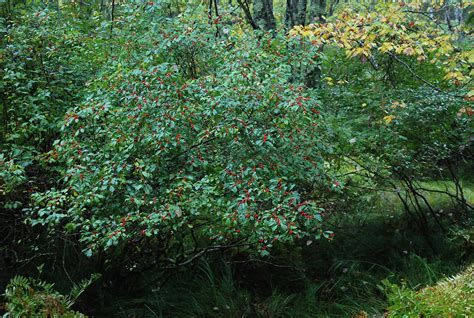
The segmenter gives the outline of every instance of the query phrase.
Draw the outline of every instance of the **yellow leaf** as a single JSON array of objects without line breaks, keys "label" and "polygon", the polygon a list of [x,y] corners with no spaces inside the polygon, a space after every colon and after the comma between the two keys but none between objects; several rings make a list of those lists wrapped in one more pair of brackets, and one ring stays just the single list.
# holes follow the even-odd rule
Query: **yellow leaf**
[{"label": "yellow leaf", "polygon": [[394,43],[388,42],[384,42],[380,48],[378,49],[382,52],[385,53],[389,51],[392,51],[394,47],[393,44]]},{"label": "yellow leaf", "polygon": [[386,124],[390,124],[393,120],[393,119],[397,118],[393,115],[388,115],[383,118],[383,119]]}]

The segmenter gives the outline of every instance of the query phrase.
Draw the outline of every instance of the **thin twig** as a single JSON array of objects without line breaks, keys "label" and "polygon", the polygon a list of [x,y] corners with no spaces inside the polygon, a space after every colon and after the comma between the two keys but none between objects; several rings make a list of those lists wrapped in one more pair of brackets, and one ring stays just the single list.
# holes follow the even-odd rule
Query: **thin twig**
[{"label": "thin twig", "polygon": [[444,94],[464,99],[464,96],[459,95],[448,92],[440,88],[435,85],[424,79],[415,72],[407,63],[400,59],[394,54],[390,52],[387,53],[395,60],[401,64],[416,78],[425,84],[437,91]]}]

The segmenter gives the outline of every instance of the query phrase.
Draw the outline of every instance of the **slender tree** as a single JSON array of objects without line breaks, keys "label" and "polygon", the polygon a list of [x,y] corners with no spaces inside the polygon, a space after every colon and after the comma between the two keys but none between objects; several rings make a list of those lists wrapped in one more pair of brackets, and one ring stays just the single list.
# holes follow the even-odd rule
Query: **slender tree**
[{"label": "slender tree", "polygon": [[309,13],[309,23],[314,23],[317,21],[321,21],[323,17],[326,13],[326,0],[311,0],[310,4]]},{"label": "slender tree", "polygon": [[237,0],[237,2],[243,11],[245,15],[246,19],[250,25],[251,25],[254,30],[259,29],[259,27],[253,18],[250,10],[250,6],[248,0]]},{"label": "slender tree", "polygon": [[271,30],[276,28],[276,23],[273,11],[273,0],[254,0],[253,10],[254,18],[255,23],[261,28],[267,30]]},{"label": "slender tree", "polygon": [[287,0],[286,6],[285,19],[285,25],[287,29],[289,29],[296,25],[307,25],[307,12],[308,0]]}]

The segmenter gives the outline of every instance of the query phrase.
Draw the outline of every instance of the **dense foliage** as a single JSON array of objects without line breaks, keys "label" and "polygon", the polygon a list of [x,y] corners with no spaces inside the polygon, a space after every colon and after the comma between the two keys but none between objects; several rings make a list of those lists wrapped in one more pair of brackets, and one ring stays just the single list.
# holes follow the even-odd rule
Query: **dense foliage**
[{"label": "dense foliage", "polygon": [[[143,237],[158,240],[161,245],[181,244],[192,235],[206,237],[217,244],[246,241],[250,244],[258,243],[263,251],[275,241],[288,241],[298,237],[329,235],[320,231],[321,212],[304,184],[332,186],[332,180],[324,174],[322,154],[326,152],[318,125],[318,102],[301,85],[286,85],[291,67],[285,55],[275,55],[282,48],[277,39],[247,40],[245,46],[227,50],[228,41],[216,42],[213,34],[186,24],[183,17],[179,24],[185,28],[172,33],[173,25],[159,23],[148,31],[160,45],[142,46],[140,54],[151,58],[140,64],[128,59],[118,60],[119,68],[112,74],[106,73],[92,85],[95,92],[86,98],[84,104],[66,114],[62,137],[51,154],[52,161],[65,163],[65,190],[54,190],[32,196],[39,206],[38,217],[48,223],[71,220],[65,227],[82,230],[82,241],[87,242],[90,254],[95,247],[115,245],[122,240],[139,240]],[[181,62],[192,69],[204,59],[214,68],[201,75],[166,60],[167,55],[184,55]],[[199,53],[182,53],[183,44],[195,41]],[[266,45],[255,53],[250,47]],[[189,79],[188,74],[200,77]]]},{"label": "dense foliage", "polygon": [[387,312],[389,316],[472,315],[472,269],[455,279],[436,284],[445,275],[453,275],[472,263],[473,166],[472,13],[464,3],[427,4],[416,0],[407,3],[315,1],[189,1],[69,1],[47,2],[9,0],[1,2],[0,75],[0,233],[0,287],[4,293],[7,316],[59,315],[130,316],[274,316],[366,316]]}]

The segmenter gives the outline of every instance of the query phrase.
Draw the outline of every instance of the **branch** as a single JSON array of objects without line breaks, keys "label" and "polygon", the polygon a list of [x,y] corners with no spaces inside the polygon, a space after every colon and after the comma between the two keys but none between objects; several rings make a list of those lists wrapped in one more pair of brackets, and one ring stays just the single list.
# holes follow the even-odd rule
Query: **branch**
[{"label": "branch", "polygon": [[296,271],[304,273],[306,271],[304,268],[300,268],[295,266],[279,264],[276,264],[268,261],[257,259],[248,259],[250,260],[234,261],[230,261],[227,263],[236,264],[242,264],[254,262],[260,263],[272,266],[278,268],[284,268],[296,270]]},{"label": "branch", "polygon": [[53,252],[49,253],[40,253],[33,256],[27,259],[20,259],[22,260],[16,259],[17,264],[18,263],[27,263],[31,261],[36,258],[46,256],[55,255],[55,253],[51,253]]},{"label": "branch", "polygon": [[417,185],[418,189],[423,191],[435,193],[443,194],[455,199],[470,209],[474,209],[474,207],[472,206],[468,203],[464,201],[460,198],[454,194],[451,193],[447,191],[444,191],[435,189],[431,189],[425,188],[421,186],[417,183]]},{"label": "branch", "polygon": [[172,262],[176,264],[173,266],[164,267],[167,269],[176,269],[183,266],[187,265],[191,263],[197,259],[200,258],[206,254],[211,252],[215,252],[224,250],[236,247],[249,246],[255,243],[233,243],[235,244],[209,246],[204,248],[194,255],[188,259],[180,263],[176,263],[174,260],[170,259],[171,263]]},{"label": "branch", "polygon": [[193,145],[187,149],[179,153],[170,159],[169,161],[173,161],[175,160],[182,155],[190,151],[195,148],[200,146],[203,145],[207,144],[219,138],[216,136],[213,137],[209,139],[203,140],[202,141],[198,143]]},{"label": "branch", "polygon": [[243,0],[237,0],[237,1],[239,5],[242,9],[243,10],[247,20],[254,30],[258,30],[259,28],[255,21],[253,20],[247,1],[245,4],[241,1]]},{"label": "branch", "polygon": [[405,62],[399,58],[394,54],[390,52],[387,53],[395,60],[401,64],[416,78],[425,84],[432,88],[438,92],[448,95],[464,99],[464,96],[462,96],[448,92],[438,87],[424,79],[420,76]]}]

